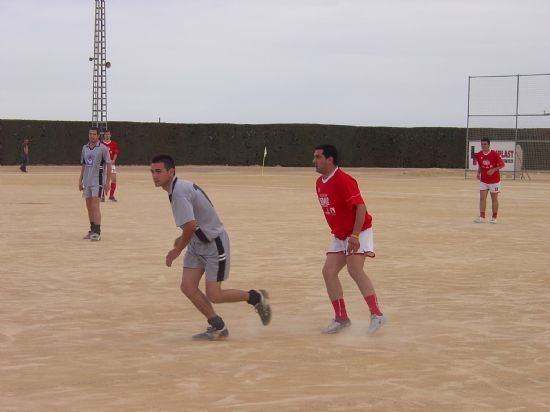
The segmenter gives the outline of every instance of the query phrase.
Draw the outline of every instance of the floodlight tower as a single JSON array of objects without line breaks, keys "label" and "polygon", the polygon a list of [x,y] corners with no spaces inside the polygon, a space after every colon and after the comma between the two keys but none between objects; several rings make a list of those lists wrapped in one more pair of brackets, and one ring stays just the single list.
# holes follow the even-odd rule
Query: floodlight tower
[{"label": "floodlight tower", "polygon": [[101,136],[107,128],[107,80],[106,71],[112,65],[106,58],[106,43],[105,20],[105,0],[95,0],[95,18],[94,41],[94,56],[88,59],[93,62],[93,88],[92,111],[92,126],[97,126],[100,130]]}]

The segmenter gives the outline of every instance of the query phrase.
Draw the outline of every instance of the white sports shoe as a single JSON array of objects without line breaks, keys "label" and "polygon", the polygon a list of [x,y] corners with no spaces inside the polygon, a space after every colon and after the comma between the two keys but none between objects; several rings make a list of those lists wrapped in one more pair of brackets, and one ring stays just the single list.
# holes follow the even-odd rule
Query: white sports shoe
[{"label": "white sports shoe", "polygon": [[474,222],[475,223],[485,223],[485,218],[481,217],[479,217],[475,219]]},{"label": "white sports shoe", "polygon": [[384,315],[372,315],[371,318],[370,324],[368,329],[368,333],[371,334],[375,332],[382,327],[382,325],[386,323],[387,319]]},{"label": "white sports shoe", "polygon": [[491,218],[490,223],[492,224],[496,224],[497,223],[497,219],[495,218]]},{"label": "white sports shoe", "polygon": [[90,234],[90,240],[93,241],[97,241],[101,240],[101,238],[100,234],[94,232]]},{"label": "white sports shoe", "polygon": [[322,329],[322,333],[328,334],[332,334],[340,332],[343,329],[350,326],[351,322],[349,318],[348,319],[340,321],[333,319],[330,324],[326,327]]}]

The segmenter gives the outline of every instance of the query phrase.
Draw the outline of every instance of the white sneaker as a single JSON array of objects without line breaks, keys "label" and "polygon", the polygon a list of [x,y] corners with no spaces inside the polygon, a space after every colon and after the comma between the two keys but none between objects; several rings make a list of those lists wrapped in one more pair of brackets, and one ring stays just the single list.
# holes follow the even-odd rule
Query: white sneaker
[{"label": "white sneaker", "polygon": [[375,332],[382,327],[382,325],[386,323],[387,319],[384,315],[372,315],[371,318],[370,324],[368,329],[368,333],[371,334]]},{"label": "white sneaker", "polygon": [[485,223],[485,218],[481,217],[479,217],[475,219],[474,222],[475,223]]},{"label": "white sneaker", "polygon": [[497,223],[497,219],[495,218],[491,218],[490,223],[492,224],[496,224]]},{"label": "white sneaker", "polygon": [[97,241],[101,240],[101,238],[100,234],[94,232],[90,234],[90,240],[93,241]]},{"label": "white sneaker", "polygon": [[332,320],[330,324],[326,327],[322,329],[322,333],[328,334],[332,334],[340,332],[343,329],[350,326],[351,322],[349,318],[348,319],[339,321],[335,319]]}]

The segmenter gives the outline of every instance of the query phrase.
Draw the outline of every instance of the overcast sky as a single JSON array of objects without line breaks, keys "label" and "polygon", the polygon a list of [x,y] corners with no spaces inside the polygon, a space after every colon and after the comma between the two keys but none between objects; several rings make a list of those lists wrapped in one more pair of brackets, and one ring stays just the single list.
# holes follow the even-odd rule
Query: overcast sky
[{"label": "overcast sky", "polygon": [[[106,0],[107,56],[112,65],[108,72],[108,119],[120,121],[157,121],[181,123],[312,123],[372,126],[465,126],[468,76],[533,73],[550,73],[550,0],[155,0]],[[94,0],[0,0],[0,119],[91,120],[92,64],[87,60],[93,53]]]}]

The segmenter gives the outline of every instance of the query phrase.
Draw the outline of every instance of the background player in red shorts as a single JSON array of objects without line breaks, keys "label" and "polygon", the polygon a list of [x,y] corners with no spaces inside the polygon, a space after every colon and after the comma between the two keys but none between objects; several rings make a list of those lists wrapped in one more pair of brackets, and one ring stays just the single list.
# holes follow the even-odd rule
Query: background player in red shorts
[{"label": "background player in red shorts", "polygon": [[485,223],[485,215],[487,195],[490,191],[492,204],[492,216],[490,223],[497,223],[498,205],[498,195],[500,192],[500,171],[505,165],[499,154],[495,151],[490,149],[490,139],[482,139],[481,144],[482,150],[476,154],[476,158],[478,166],[477,179],[480,180],[480,216],[473,222],[480,223]]},{"label": "background player in red shorts", "polygon": [[335,333],[352,324],[347,314],[343,296],[342,286],[338,277],[340,271],[345,266],[358,287],[368,305],[371,314],[371,318],[368,333],[375,332],[386,322],[386,318],[379,309],[373,285],[364,270],[365,257],[375,257],[374,250],[372,228],[372,217],[368,214],[367,209],[355,179],[341,170],[338,166],[338,156],[337,149],[331,145],[321,145],[315,148],[313,160],[317,172],[321,174],[316,183],[316,189],[318,198],[328,224],[334,236],[326,255],[326,260],[322,271],[328,294],[335,312],[335,318],[322,332],[327,333]]},{"label": "background player in red shorts", "polygon": [[[116,177],[117,175],[115,163],[117,159],[120,152],[117,143],[113,140],[111,140],[111,133],[108,129],[104,134],[104,138],[101,143],[108,147],[111,161],[112,176],[111,181],[109,196],[109,200],[116,202],[117,201],[114,195],[116,188]],[[105,192],[102,198],[105,199]],[[107,187],[105,191],[107,191]]]}]

